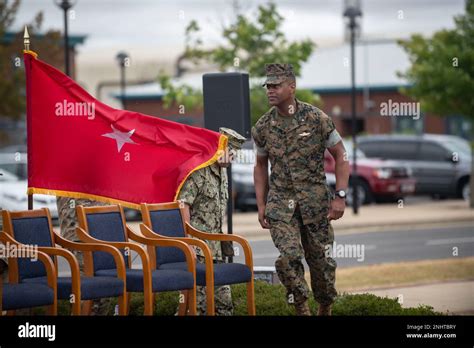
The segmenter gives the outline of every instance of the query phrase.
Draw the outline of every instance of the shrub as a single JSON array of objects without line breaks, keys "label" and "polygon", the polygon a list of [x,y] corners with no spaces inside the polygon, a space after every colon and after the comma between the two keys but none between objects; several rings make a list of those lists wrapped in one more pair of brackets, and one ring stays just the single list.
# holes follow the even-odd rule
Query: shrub
[{"label": "shrub", "polygon": [[[336,300],[333,307],[333,314],[341,316],[374,316],[397,315],[440,315],[443,313],[435,312],[432,307],[424,305],[414,308],[403,308],[396,299],[378,297],[374,295],[366,293],[367,294],[341,294]],[[271,285],[262,281],[255,281],[255,291],[256,311],[258,316],[294,316],[295,312],[294,307],[286,302],[286,291],[282,285]],[[158,293],[154,311],[155,315],[168,316],[174,315],[177,309],[179,297],[178,292]],[[238,284],[232,286],[232,291],[235,310],[233,315],[247,315],[246,294],[246,284]],[[133,293],[131,298],[130,315],[143,315],[143,294],[137,293]],[[110,315],[114,314],[117,298],[104,300],[101,310],[101,314]],[[70,311],[70,306],[68,302],[64,301],[60,301],[58,309],[58,315],[69,315]],[[310,299],[310,308],[315,315],[317,311],[317,305],[312,297]]]}]

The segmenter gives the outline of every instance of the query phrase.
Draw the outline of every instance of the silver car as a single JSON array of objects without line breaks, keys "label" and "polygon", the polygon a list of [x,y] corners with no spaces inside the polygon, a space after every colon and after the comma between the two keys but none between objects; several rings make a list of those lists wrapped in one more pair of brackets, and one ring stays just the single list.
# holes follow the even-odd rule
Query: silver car
[{"label": "silver car", "polygon": [[[27,184],[26,175],[27,166],[26,161],[26,154],[19,154],[0,153],[0,209],[14,211],[27,210],[28,208]],[[33,194],[33,209],[48,208],[53,219],[57,219],[58,214],[55,196],[39,194]]]},{"label": "silver car", "polygon": [[358,146],[367,156],[400,161],[410,168],[416,180],[415,194],[428,194],[432,196],[443,197],[453,196],[468,199],[470,194],[469,179],[470,181],[472,157],[470,145],[466,140],[452,135],[424,134],[422,135],[377,135],[358,137]]}]

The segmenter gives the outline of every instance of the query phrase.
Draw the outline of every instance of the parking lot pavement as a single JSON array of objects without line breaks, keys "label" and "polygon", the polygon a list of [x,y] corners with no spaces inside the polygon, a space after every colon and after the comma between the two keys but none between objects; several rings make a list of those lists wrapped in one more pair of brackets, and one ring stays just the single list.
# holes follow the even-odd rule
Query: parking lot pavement
[{"label": "parking lot pavement", "polygon": [[[361,231],[365,233],[370,231],[379,232],[385,230],[423,228],[436,225],[445,224],[451,225],[457,223],[474,223],[474,209],[469,208],[468,202],[460,200],[442,200],[438,201],[413,199],[398,203],[388,204],[367,205],[360,208],[358,215],[354,215],[351,208],[347,207],[344,215],[341,219],[332,222],[336,235],[349,234]],[[269,230],[264,230],[259,226],[257,212],[248,212],[246,213],[235,213],[233,216],[234,228],[234,233],[253,240],[264,239],[270,239]]]}]

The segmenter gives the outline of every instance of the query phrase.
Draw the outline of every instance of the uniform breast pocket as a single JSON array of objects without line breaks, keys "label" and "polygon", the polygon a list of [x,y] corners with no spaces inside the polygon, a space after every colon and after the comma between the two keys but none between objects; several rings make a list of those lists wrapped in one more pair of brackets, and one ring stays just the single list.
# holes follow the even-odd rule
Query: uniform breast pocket
[{"label": "uniform breast pocket", "polygon": [[296,140],[298,151],[302,156],[306,157],[310,157],[318,153],[322,145],[322,138],[320,133],[315,126],[305,126],[307,125],[299,127],[296,131]]},{"label": "uniform breast pocket", "polygon": [[209,212],[213,212],[217,211],[218,206],[219,202],[219,186],[210,184],[208,183],[203,187],[201,199],[203,204],[201,206],[202,209]]},{"label": "uniform breast pocket", "polygon": [[268,137],[268,139],[265,146],[265,150],[273,157],[276,158],[280,158],[284,156],[286,147],[285,142],[285,137],[284,135],[277,132],[278,131],[273,131]]}]

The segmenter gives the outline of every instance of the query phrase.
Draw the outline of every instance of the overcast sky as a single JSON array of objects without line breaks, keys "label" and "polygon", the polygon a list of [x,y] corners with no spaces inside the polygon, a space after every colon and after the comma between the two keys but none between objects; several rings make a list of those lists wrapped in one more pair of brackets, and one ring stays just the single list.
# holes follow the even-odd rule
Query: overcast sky
[{"label": "overcast sky", "polygon": [[[228,23],[233,17],[233,0],[77,0],[70,17],[70,34],[87,36],[85,43],[77,47],[77,79],[90,93],[95,94],[96,87],[100,81],[117,80],[119,72],[114,56],[123,49],[130,55],[132,64],[127,73],[127,78],[140,80],[155,78],[161,69],[171,72],[172,66],[179,54],[183,52],[185,28],[191,19],[197,20],[203,30],[205,44],[214,45],[219,42],[222,24]],[[363,13],[361,21],[362,37],[367,39],[384,38],[405,38],[416,32],[429,35],[441,28],[453,28],[453,16],[464,13],[464,0],[361,0]],[[320,48],[340,45],[344,41],[343,0],[276,0],[277,8],[284,18],[283,29],[288,39],[295,40],[310,38]],[[19,30],[26,22],[31,22],[37,12],[43,11],[44,16],[43,30],[54,29],[63,30],[63,12],[54,4],[54,0],[23,0],[13,27]],[[255,16],[257,6],[268,2],[259,0],[239,0],[242,11],[249,17]],[[117,102],[104,93],[107,102],[116,106]]]},{"label": "overcast sky", "polygon": [[[77,0],[70,22],[70,34],[84,34],[88,36],[86,43],[80,47],[81,54],[96,59],[107,52],[124,49],[140,55],[153,55],[176,54],[183,49],[184,39],[184,29],[191,19],[197,19],[204,29],[206,42],[210,44],[218,42],[220,25],[232,18],[232,0]],[[363,35],[368,38],[405,37],[414,32],[421,32],[428,35],[441,28],[448,28],[453,26],[452,16],[464,12],[464,0],[362,0],[363,13],[362,28]],[[285,18],[283,29],[290,39],[312,38],[319,46],[337,44],[343,40],[344,28],[342,17],[343,0],[281,0],[275,2]],[[30,21],[39,10],[43,11],[45,16],[43,29],[63,29],[62,11],[54,4],[54,0],[23,0],[15,24],[15,28],[20,28],[25,22]],[[256,1],[242,0],[239,4],[248,15],[254,14],[256,6],[267,1]]]}]

